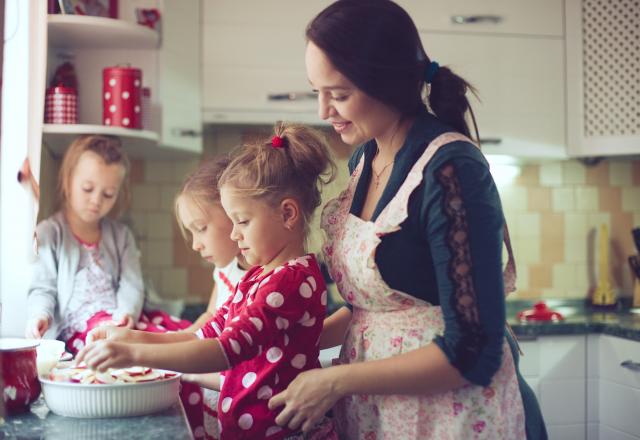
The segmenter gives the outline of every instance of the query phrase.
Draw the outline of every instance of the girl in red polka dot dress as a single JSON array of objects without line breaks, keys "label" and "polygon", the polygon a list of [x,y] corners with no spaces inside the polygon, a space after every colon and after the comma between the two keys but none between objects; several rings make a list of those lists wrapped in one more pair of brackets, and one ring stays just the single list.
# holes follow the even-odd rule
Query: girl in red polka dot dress
[{"label": "girl in red polka dot dress", "polygon": [[[77,359],[96,369],[139,365],[191,373],[220,372],[220,396],[218,411],[222,439],[337,439],[331,419],[325,418],[315,425],[297,433],[275,423],[277,411],[268,409],[268,399],[283,390],[301,372],[320,367],[318,345],[326,310],[327,290],[315,256],[305,252],[305,242],[312,213],[320,203],[320,186],[331,180],[335,168],[322,135],[308,127],[279,125],[270,140],[247,145],[235,156],[219,181],[222,206],[233,223],[231,238],[236,241],[245,259],[253,266],[237,285],[234,294],[196,335],[188,333],[152,334],[117,328],[103,328],[94,334],[95,342],[80,352]],[[154,343],[165,343],[160,350]]]}]

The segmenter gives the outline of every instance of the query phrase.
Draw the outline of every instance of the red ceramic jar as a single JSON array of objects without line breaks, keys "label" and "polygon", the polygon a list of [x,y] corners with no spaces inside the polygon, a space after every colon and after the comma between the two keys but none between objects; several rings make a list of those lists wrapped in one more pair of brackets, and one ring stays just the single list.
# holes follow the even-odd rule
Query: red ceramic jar
[{"label": "red ceramic jar", "polygon": [[137,68],[117,66],[115,67],[108,67],[103,69],[103,125],[116,126],[127,128],[142,129],[141,89],[142,83],[142,71]]},{"label": "red ceramic jar", "polygon": [[0,351],[2,374],[3,397],[6,410],[8,415],[15,414],[26,411],[31,403],[38,398],[41,388],[37,373],[36,354],[36,348],[40,343],[36,340],[32,340],[12,338],[0,338]]}]

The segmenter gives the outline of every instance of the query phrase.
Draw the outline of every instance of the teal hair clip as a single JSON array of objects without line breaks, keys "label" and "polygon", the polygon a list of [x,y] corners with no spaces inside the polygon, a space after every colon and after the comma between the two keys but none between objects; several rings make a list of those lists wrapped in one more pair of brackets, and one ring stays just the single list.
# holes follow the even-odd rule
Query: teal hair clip
[{"label": "teal hair clip", "polygon": [[435,61],[431,61],[430,63],[425,70],[425,82],[429,84],[430,83],[431,83],[435,75],[439,69],[439,64]]}]

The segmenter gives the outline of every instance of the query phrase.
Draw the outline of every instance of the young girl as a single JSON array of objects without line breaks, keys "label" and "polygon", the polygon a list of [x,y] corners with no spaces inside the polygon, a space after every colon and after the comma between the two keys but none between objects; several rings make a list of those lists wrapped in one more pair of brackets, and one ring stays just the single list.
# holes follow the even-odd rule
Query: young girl
[{"label": "young girl", "polygon": [[[320,202],[320,186],[332,178],[333,166],[327,148],[319,134],[309,128],[294,126],[278,126],[272,140],[247,146],[231,163],[220,179],[221,200],[225,211],[234,223],[230,238],[237,242],[243,255],[253,266],[236,287],[234,294],[196,336],[188,333],[161,335],[146,334],[126,329],[109,327],[94,331],[97,342],[88,346],[79,354],[78,359],[99,370],[136,364],[191,373],[220,371],[220,401],[218,408],[222,439],[336,438],[331,420],[323,418],[306,436],[275,424],[276,413],[267,407],[268,398],[285,388],[300,372],[319,367],[318,344],[324,320],[327,294],[323,278],[314,255],[305,253],[305,240],[311,215]],[[173,342],[158,350],[152,342]]]},{"label": "young girl", "polygon": [[195,331],[201,328],[227,300],[248,268],[248,264],[241,255],[238,246],[230,237],[233,224],[222,208],[218,183],[220,177],[230,162],[229,156],[222,156],[204,162],[186,178],[174,204],[176,220],[186,240],[189,234],[192,240],[192,247],[206,262],[214,264],[213,278],[214,285],[207,309],[186,331]]},{"label": "young girl", "polygon": [[59,175],[59,187],[62,209],[37,226],[38,254],[28,295],[28,317],[26,336],[32,338],[48,337],[61,339],[66,342],[68,351],[74,353],[84,346],[85,338],[89,330],[107,320],[131,328],[137,321],[143,305],[143,285],[138,252],[133,235],[127,226],[115,220],[128,200],[128,183],[129,161],[116,138],[104,136],[81,136],[72,143],[64,156]]},{"label": "young girl", "polygon": [[[213,274],[214,286],[207,310],[185,331],[194,332],[200,329],[214,316],[216,311],[225,303],[248,268],[248,264],[240,253],[238,246],[230,237],[233,224],[222,208],[218,186],[219,177],[231,161],[226,155],[218,158],[205,161],[191,174],[185,179],[183,186],[175,200],[175,215],[184,237],[191,236],[193,250],[199,253],[204,260],[215,265]],[[204,433],[206,439],[219,439],[219,432],[217,418],[218,391],[215,390],[218,380],[217,373],[202,375],[184,375],[182,379],[203,386]]]}]

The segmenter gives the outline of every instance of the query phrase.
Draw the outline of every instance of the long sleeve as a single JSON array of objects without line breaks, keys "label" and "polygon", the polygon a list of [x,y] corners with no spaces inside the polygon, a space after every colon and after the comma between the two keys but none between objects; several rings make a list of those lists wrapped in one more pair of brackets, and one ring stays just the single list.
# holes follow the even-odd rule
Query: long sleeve
[{"label": "long sleeve", "polygon": [[504,219],[497,190],[485,163],[469,158],[458,158],[439,164],[434,159],[432,173],[426,172],[426,188],[432,188],[425,193],[428,201],[424,215],[428,240],[433,261],[440,300],[445,322],[444,335],[437,337],[434,341],[463,376],[473,383],[487,386],[501,363],[505,326],[504,291],[502,275],[502,230]]},{"label": "long sleeve", "polygon": [[57,229],[53,222],[45,220],[38,225],[36,229],[36,233],[38,238],[38,254],[33,266],[32,279],[29,287],[27,303],[28,305],[28,315],[29,319],[47,315],[51,320],[54,317],[57,304],[58,294],[58,255],[57,250],[61,245],[62,236],[61,231]]},{"label": "long sleeve", "polygon": [[117,303],[117,308],[116,315],[122,316],[127,313],[137,320],[141,312],[144,300],[144,289],[142,273],[140,263],[140,253],[136,245],[134,236],[128,227],[119,224],[121,228],[116,235],[117,244],[116,242],[120,271],[116,293]]}]

